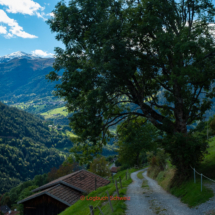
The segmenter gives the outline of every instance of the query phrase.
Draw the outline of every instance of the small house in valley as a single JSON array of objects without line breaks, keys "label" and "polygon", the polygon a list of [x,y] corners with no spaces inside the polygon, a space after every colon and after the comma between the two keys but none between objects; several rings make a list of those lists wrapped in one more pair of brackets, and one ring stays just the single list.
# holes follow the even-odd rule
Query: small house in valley
[{"label": "small house in valley", "polygon": [[112,173],[117,173],[118,168],[116,167],[112,167],[111,170]]},{"label": "small house in valley", "polygon": [[34,215],[43,214],[52,215],[56,215],[60,213],[80,199],[83,193],[87,193],[92,191],[98,188],[106,185],[110,183],[110,181],[97,175],[86,170],[83,169],[67,175],[59,178],[31,191],[34,192],[38,192],[18,202],[17,204],[24,204],[24,215]]}]

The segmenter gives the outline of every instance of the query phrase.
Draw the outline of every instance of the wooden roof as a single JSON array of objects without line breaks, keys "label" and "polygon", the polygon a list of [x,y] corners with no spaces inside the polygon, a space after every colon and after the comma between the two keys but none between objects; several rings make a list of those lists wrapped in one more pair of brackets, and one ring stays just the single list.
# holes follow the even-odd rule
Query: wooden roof
[{"label": "wooden roof", "polygon": [[86,170],[83,169],[67,175],[59,178],[44,185],[40,187],[33,190],[31,191],[34,192],[39,191],[55,185],[60,183],[75,189],[81,192],[86,192],[95,190],[95,177],[96,179],[97,188],[103,186],[104,186],[110,183],[110,181],[100,176]]},{"label": "wooden roof", "polygon": [[22,204],[22,203],[32,199],[43,195],[47,195],[59,201],[68,206],[72,205],[75,202],[81,198],[79,197],[83,194],[82,193],[76,190],[61,184],[59,184],[44,190],[38,193],[32,195],[18,202],[17,204]]},{"label": "wooden roof", "polygon": [[68,206],[72,205],[73,204],[78,200],[79,200],[83,192],[87,192],[95,190],[95,177],[96,179],[96,188],[103,186],[104,186],[110,183],[110,181],[99,176],[86,170],[80,170],[75,172],[59,178],[40,187],[33,190],[32,192],[41,191],[28,197],[18,202],[17,204],[22,204],[22,203],[42,195],[47,195],[63,203]]},{"label": "wooden roof", "polygon": [[116,173],[118,169],[117,167],[113,167],[111,168],[111,172],[112,172]]}]

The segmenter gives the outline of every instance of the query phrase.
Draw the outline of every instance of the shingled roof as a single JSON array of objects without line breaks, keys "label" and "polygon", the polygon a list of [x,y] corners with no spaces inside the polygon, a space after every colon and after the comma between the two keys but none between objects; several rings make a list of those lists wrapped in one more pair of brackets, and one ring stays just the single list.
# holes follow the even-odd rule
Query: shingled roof
[{"label": "shingled roof", "polygon": [[118,168],[116,167],[112,167],[111,170],[111,172],[117,173]]},{"label": "shingled roof", "polygon": [[99,176],[86,170],[81,170],[75,172],[59,178],[40,187],[33,190],[31,191],[34,192],[41,191],[28,197],[18,202],[17,204],[20,204],[29,200],[37,197],[43,195],[47,195],[69,206],[73,204],[78,200],[79,200],[83,192],[87,192],[95,190],[95,177],[96,179],[96,188],[103,186],[104,186],[110,183],[110,181]]},{"label": "shingled roof", "polygon": [[34,198],[38,197],[42,195],[47,195],[63,203],[68,206],[72,205],[75,202],[81,198],[79,197],[83,194],[80,192],[79,192],[76,190],[64,185],[60,184],[54,186],[44,190],[38,193],[32,195],[18,202],[17,204],[20,204]]},{"label": "shingled roof", "polygon": [[110,181],[100,176],[86,170],[82,170],[84,169],[80,170],[62,177],[61,177],[42,186],[31,191],[34,192],[39,191],[55,185],[58,184],[62,184],[77,190],[81,192],[86,192],[95,190],[95,177],[96,179],[96,186],[97,188],[103,186],[104,186],[110,183]]}]

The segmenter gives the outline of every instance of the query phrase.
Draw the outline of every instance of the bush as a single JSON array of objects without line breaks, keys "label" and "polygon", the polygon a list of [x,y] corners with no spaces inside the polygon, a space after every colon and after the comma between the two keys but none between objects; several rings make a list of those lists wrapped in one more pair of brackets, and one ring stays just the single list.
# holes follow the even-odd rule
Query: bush
[{"label": "bush", "polygon": [[132,167],[128,164],[124,164],[120,167],[120,171],[125,170],[130,168]]},{"label": "bush", "polygon": [[116,168],[117,167],[121,166],[121,164],[118,159],[117,161],[116,159],[115,164]]},{"label": "bush", "polygon": [[163,138],[162,143],[165,150],[170,156],[172,165],[175,165],[178,173],[180,172],[181,178],[181,179],[189,177],[190,173],[191,173],[190,169],[190,165],[194,167],[198,167],[198,166],[203,159],[204,157],[203,153],[204,153],[206,149],[207,143],[204,139],[198,137],[190,134],[185,134],[177,133],[173,135],[167,135],[167,136]]},{"label": "bush", "polygon": [[163,151],[165,150],[160,150],[157,152],[156,159],[156,165],[159,166],[160,169],[163,170],[164,170],[167,163],[167,161],[168,155]]},{"label": "bush", "polygon": [[90,171],[94,173],[103,177],[110,176],[110,170],[108,164],[108,163],[105,159],[105,157],[98,157],[97,159],[96,157],[90,165]]}]

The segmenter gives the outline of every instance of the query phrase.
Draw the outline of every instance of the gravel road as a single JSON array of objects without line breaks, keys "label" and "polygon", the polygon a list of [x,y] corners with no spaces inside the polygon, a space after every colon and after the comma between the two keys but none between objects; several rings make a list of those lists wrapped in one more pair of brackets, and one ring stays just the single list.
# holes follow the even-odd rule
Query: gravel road
[{"label": "gravel road", "polygon": [[[209,214],[205,212],[210,208],[208,202],[202,204],[198,207],[194,208],[190,208],[185,204],[181,202],[178,198],[168,193],[159,186],[156,181],[148,177],[147,174],[146,168],[133,173],[132,172],[131,177],[133,181],[128,187],[127,191],[126,196],[130,197],[130,201],[126,201],[127,208],[126,215],[153,215],[157,214],[162,215],[198,215]],[[136,174],[141,171],[146,171],[143,173],[144,179],[139,179]],[[143,180],[145,185],[146,186],[142,187]]]},{"label": "gravel road", "polygon": [[[150,206],[147,197],[144,195],[143,194],[144,189],[142,187],[141,189],[142,181],[144,181],[140,179],[137,177],[137,173],[140,171],[138,171],[131,174],[131,179],[132,177],[133,182],[128,186],[126,196],[130,197],[130,200],[126,201],[127,208],[126,215],[154,215],[153,211],[150,208]],[[143,170],[139,170],[142,171],[144,171]],[[143,169],[145,170],[147,169]]]}]

